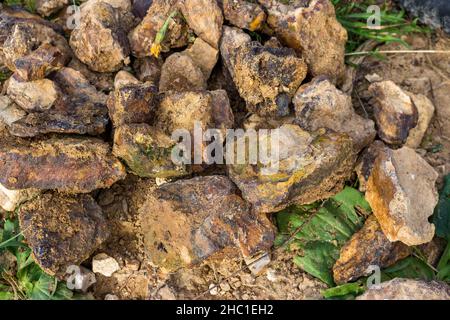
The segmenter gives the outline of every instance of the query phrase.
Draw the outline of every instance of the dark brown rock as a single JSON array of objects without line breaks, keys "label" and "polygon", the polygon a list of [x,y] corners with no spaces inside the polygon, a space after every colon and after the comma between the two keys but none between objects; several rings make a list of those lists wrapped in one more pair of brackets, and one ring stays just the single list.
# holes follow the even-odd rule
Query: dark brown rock
[{"label": "dark brown rock", "polygon": [[20,225],[27,242],[31,249],[33,258],[45,272],[51,275],[63,276],[70,265],[79,265],[91,255],[107,238],[109,234],[107,223],[103,216],[100,208],[90,195],[74,195],[70,196],[56,193],[46,193],[20,207],[19,214]]},{"label": "dark brown rock", "polygon": [[238,247],[245,258],[261,251],[267,251],[272,245],[274,237],[273,229],[266,217],[260,216],[251,212],[250,207],[241,197],[236,194],[236,188],[228,178],[223,176],[207,176],[163,184],[148,196],[147,200],[140,210],[140,214],[146,250],[152,262],[168,271],[172,271],[182,267],[198,263],[230,247]]},{"label": "dark brown rock", "polygon": [[108,188],[117,181],[123,179],[126,175],[124,166],[115,158],[111,156],[109,145],[97,139],[63,138],[65,139],[52,139],[44,141],[33,142],[28,145],[2,145],[0,149],[0,183],[9,189],[26,189],[30,188],[43,189],[55,189],[66,192],[75,193],[87,193],[100,188]]},{"label": "dark brown rock", "polygon": [[252,31],[256,31],[260,29],[265,22],[267,16],[263,9],[257,3],[245,0],[219,0],[224,14],[225,19],[232,25],[238,27],[242,29],[246,29]]},{"label": "dark brown rock", "polygon": [[408,137],[410,130],[416,126],[418,122],[418,112],[416,107],[411,99],[401,88],[391,81],[383,81],[370,84],[369,91],[374,100],[374,113],[378,130],[378,134],[382,140],[391,145],[401,145],[405,143]]},{"label": "dark brown rock", "polygon": [[384,234],[375,216],[371,215],[367,219],[362,229],[355,233],[352,237],[344,246],[341,250],[339,258],[333,266],[333,277],[337,285],[354,281],[361,277],[371,274],[370,266],[377,266],[380,268],[385,268],[391,266],[396,262],[408,256],[412,253],[412,249],[401,242],[390,242]]}]

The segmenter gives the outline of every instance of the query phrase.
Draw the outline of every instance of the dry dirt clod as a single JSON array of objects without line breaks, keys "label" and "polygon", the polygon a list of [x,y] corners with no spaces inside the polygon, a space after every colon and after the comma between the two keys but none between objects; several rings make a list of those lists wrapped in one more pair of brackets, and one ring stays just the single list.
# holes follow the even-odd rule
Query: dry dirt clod
[{"label": "dry dirt clod", "polygon": [[[273,230],[267,218],[254,214],[247,203],[236,194],[236,188],[228,178],[223,176],[206,176],[164,184],[148,196],[147,200],[140,210],[141,221],[145,247],[148,255],[152,262],[168,271],[172,271],[182,267],[198,263],[214,255],[218,258],[225,248],[238,247],[244,256],[248,257],[270,248],[274,238]],[[230,250],[229,254],[236,254],[236,249]]]},{"label": "dry dirt clod", "polygon": [[197,90],[205,90],[207,87],[207,81],[201,68],[194,61],[190,56],[182,53],[172,53],[165,61],[162,67],[159,87],[159,91],[163,93],[171,91],[178,92]]},{"label": "dry dirt clod", "polygon": [[359,300],[450,300],[450,287],[442,282],[432,281],[428,282],[420,280],[405,279],[401,278],[397,278],[392,280],[382,283],[369,289],[362,295],[356,298]]},{"label": "dry dirt clod", "polygon": [[157,88],[151,82],[141,83],[129,73],[121,70],[116,76],[115,81],[115,89],[113,93],[111,93],[108,103],[109,115],[115,127],[125,124],[138,123],[149,123],[153,120],[156,101]]},{"label": "dry dirt clod", "polygon": [[373,121],[359,116],[353,109],[351,97],[336,88],[329,80],[324,77],[317,77],[311,82],[300,87],[297,92],[293,100],[295,108],[296,121],[304,130],[315,131],[321,128],[325,128],[333,130],[340,133],[346,133],[352,138],[355,151],[357,153],[373,141],[376,135],[375,126]]},{"label": "dry dirt clod", "polygon": [[173,147],[177,143],[161,131],[146,124],[132,124],[130,125],[123,125],[115,129],[114,140],[113,154],[124,161],[133,173],[141,177],[164,178],[179,177],[189,173],[185,166],[178,166],[172,162],[171,156]]},{"label": "dry dirt clod", "polygon": [[152,55],[152,46],[155,42],[155,38],[157,34],[163,26],[166,21],[173,12],[178,12],[169,22],[167,33],[160,46],[159,50],[163,52],[167,52],[171,49],[183,47],[187,45],[189,41],[189,29],[184,19],[179,13],[179,0],[153,0],[145,16],[138,26],[131,31],[128,36],[133,55],[139,58],[147,57]]},{"label": "dry dirt clod", "polygon": [[266,9],[268,13],[267,24],[274,29],[276,35],[282,42],[286,46],[295,49],[299,55],[303,57],[308,65],[308,69],[312,76],[326,75],[334,82],[339,81],[343,76],[345,69],[344,57],[347,38],[347,32],[336,19],[335,10],[333,4],[328,0],[295,1],[295,3],[285,4],[278,0],[258,0]]},{"label": "dry dirt clod", "polygon": [[384,233],[390,241],[400,241],[410,246],[423,244],[431,241],[434,235],[435,226],[427,221],[431,216],[438,201],[438,195],[435,185],[438,175],[434,169],[412,149],[404,147],[397,150],[385,148],[379,154],[375,161],[372,171],[367,184],[366,198],[379,222]]},{"label": "dry dirt clod", "polygon": [[223,16],[220,8],[218,5],[216,0],[181,0],[180,3],[182,13],[191,29],[195,32],[197,36],[201,38],[211,46],[217,49],[219,48],[219,42],[222,35]]},{"label": "dry dirt clod", "polygon": [[56,189],[60,191],[74,193],[87,193],[100,188],[107,188],[119,180],[123,179],[126,174],[125,169],[121,163],[110,154],[109,145],[97,139],[64,138],[46,140],[18,146],[10,145],[2,145],[0,149],[0,182],[4,187],[15,190],[32,188],[41,189]]},{"label": "dry dirt clod", "polygon": [[[17,82],[13,76],[8,87],[8,94],[23,108],[29,110],[29,114],[10,125],[9,130],[12,135],[23,137],[32,137],[47,133],[68,133],[98,135],[104,132],[109,121],[106,100],[107,96],[97,91],[81,73],[71,68],[63,68],[52,75],[51,79],[45,79],[24,83]],[[56,97],[52,97],[49,93],[40,91],[42,87],[46,88],[48,86],[54,87]],[[27,91],[19,91],[22,87],[31,89]]]},{"label": "dry dirt clod", "polygon": [[94,273],[99,273],[107,277],[111,277],[113,273],[121,269],[117,261],[112,257],[111,257],[104,253],[101,253],[96,255],[92,258],[92,269]]},{"label": "dry dirt clod", "polygon": [[252,31],[256,31],[260,29],[265,22],[267,16],[261,6],[256,3],[245,0],[218,0],[219,4],[220,4],[224,14],[224,18],[232,25],[238,27],[242,29],[246,29]]},{"label": "dry dirt clod", "polygon": [[51,15],[55,13],[69,4],[69,0],[36,0],[35,3],[36,11],[41,15],[45,17],[51,16]]},{"label": "dry dirt clod", "polygon": [[33,257],[43,270],[52,275],[63,276],[70,265],[78,265],[88,258],[93,252],[109,235],[107,225],[100,208],[90,195],[74,195],[70,196],[57,193],[47,193],[23,205],[19,211],[19,217],[20,225],[28,244],[32,250]]},{"label": "dry dirt clod", "polygon": [[412,250],[411,248],[400,242],[390,242],[384,234],[375,216],[371,215],[367,219],[361,230],[354,234],[341,250],[339,258],[333,266],[333,276],[337,285],[357,280],[359,278],[371,274],[370,266],[377,266],[381,268],[385,268],[390,266],[396,262],[410,255]]},{"label": "dry dirt clod", "polygon": [[416,126],[409,131],[409,134],[405,145],[409,147],[414,149],[418,148],[421,144],[424,136],[430,124],[434,114],[435,108],[432,102],[424,95],[420,94],[416,95],[410,93],[409,95],[417,109],[418,113],[418,122]]},{"label": "dry dirt clod", "polygon": [[[330,197],[341,190],[345,181],[349,176],[353,168],[355,157],[352,151],[353,146],[351,140],[347,135],[320,130],[314,133],[309,133],[294,125],[284,125],[279,128],[279,160],[268,164],[251,165],[246,158],[245,164],[228,165],[228,174],[242,192],[242,196],[253,205],[254,211],[267,213],[279,211],[294,203],[306,204]],[[271,144],[271,136],[259,134],[258,145]],[[242,143],[246,136],[236,139],[234,145]],[[237,148],[233,147],[235,155]],[[270,170],[276,168],[275,173]]]},{"label": "dry dirt clod", "polygon": [[[229,59],[232,76],[237,88],[241,96],[247,103],[247,107],[251,112],[255,112],[263,116],[276,116],[280,117],[289,114],[289,105],[293,96],[300,85],[305,78],[307,73],[307,68],[302,59],[296,57],[294,50],[287,48],[278,48],[266,47],[257,42],[247,42],[245,38],[238,35],[234,37],[234,31],[231,31],[222,41],[222,46],[228,51],[237,50]],[[225,53],[224,60],[227,61],[227,53]],[[239,47],[233,47],[236,43]],[[230,41],[230,43],[223,43],[226,41]]]},{"label": "dry dirt clod", "polygon": [[82,9],[80,25],[72,31],[70,39],[70,45],[78,59],[87,65],[91,70],[99,72],[114,72],[118,70],[122,67],[130,52],[128,40],[124,29],[120,20],[120,10],[115,8],[107,3],[100,1],[95,1]]},{"label": "dry dirt clod", "polygon": [[391,145],[401,145],[405,143],[412,128],[416,127],[418,120],[418,112],[416,107],[410,97],[401,88],[391,81],[384,81],[370,84],[369,91],[374,100],[374,114],[378,130],[378,134],[382,140]]}]

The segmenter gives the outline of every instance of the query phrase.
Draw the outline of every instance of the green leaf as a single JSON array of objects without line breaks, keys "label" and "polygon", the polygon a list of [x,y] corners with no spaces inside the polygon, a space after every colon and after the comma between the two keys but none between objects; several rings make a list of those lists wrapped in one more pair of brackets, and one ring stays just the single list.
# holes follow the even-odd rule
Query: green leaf
[{"label": "green leaf", "polygon": [[346,299],[353,298],[363,293],[366,289],[363,279],[357,282],[344,284],[336,287],[330,288],[322,292],[322,295],[327,299],[331,299],[331,298],[335,299],[337,298],[342,299]]},{"label": "green leaf", "polygon": [[2,291],[0,291],[0,300],[12,300],[14,296],[12,292]]},{"label": "green leaf", "polygon": [[338,257],[341,248],[354,233],[361,227],[364,220],[362,215],[370,213],[370,206],[365,200],[363,195],[355,189],[346,187],[342,192],[327,200],[322,205],[316,204],[308,206],[292,206],[278,213],[276,217],[279,230],[277,242],[280,246],[282,240],[293,238],[286,245],[289,250],[294,251],[298,254],[294,259],[294,263],[307,272],[331,286],[334,285],[331,269]]},{"label": "green leaf", "polygon": [[388,280],[396,278],[407,278],[411,279],[432,280],[435,278],[435,274],[434,270],[421,260],[415,257],[408,257],[387,268],[382,271],[383,276]]},{"label": "green leaf", "polygon": [[449,282],[450,282],[450,242],[449,242],[446,247],[437,266],[438,273],[437,276],[438,280]]},{"label": "green leaf", "polygon": [[433,222],[436,228],[436,235],[450,241],[450,174],[445,177],[444,182],[444,186],[440,194],[439,201],[435,209],[433,218]]}]

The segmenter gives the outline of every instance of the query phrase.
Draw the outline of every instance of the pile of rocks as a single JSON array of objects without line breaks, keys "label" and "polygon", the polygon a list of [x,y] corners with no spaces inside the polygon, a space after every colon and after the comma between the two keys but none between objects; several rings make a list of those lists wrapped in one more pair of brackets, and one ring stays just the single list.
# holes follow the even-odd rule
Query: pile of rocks
[{"label": "pile of rocks", "polygon": [[[64,19],[68,1],[38,1],[37,12],[44,17],[59,12],[60,25],[23,11],[2,7],[0,13],[0,60],[13,74],[3,85],[3,94],[0,98],[0,118],[3,125],[0,147],[0,205],[6,210],[18,209],[20,222],[36,261],[50,274],[63,275],[69,265],[78,264],[89,258],[108,236],[108,225],[95,199],[96,190],[108,188],[131,173],[145,179],[169,179],[149,193],[139,211],[145,248],[151,262],[167,272],[212,258],[241,254],[248,262],[270,250],[274,239],[274,228],[266,215],[296,204],[307,204],[330,197],[340,191],[355,169],[375,214],[344,249],[334,269],[337,283],[345,282],[361,275],[372,258],[385,266],[410,253],[408,246],[430,242],[435,231],[428,220],[437,201],[435,186],[436,172],[413,150],[421,141],[432,117],[433,105],[426,97],[410,94],[389,81],[374,81],[369,90],[373,97],[374,121],[356,113],[350,96],[339,90],[345,71],[344,56],[347,33],[336,19],[334,8],[329,0],[293,1],[265,0],[164,0],[142,1],[118,0],[91,0],[81,3],[81,20],[73,31],[68,29]],[[198,120],[204,128],[233,128],[280,129],[282,136],[277,174],[264,175],[264,165],[240,164],[226,166],[226,176],[213,166],[180,165],[172,162],[171,153],[176,142],[170,136],[175,129],[186,129],[192,133]],[[367,249],[374,251],[364,262],[357,256]],[[258,42],[249,35],[255,30],[264,36]]]}]

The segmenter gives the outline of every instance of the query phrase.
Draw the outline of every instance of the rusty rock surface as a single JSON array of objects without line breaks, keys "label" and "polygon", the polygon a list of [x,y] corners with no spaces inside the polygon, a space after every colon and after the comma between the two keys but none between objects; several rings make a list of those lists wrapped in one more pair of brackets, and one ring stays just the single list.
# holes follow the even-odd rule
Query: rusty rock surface
[{"label": "rusty rock surface", "polygon": [[[154,43],[156,35],[162,27],[170,15],[174,12],[180,12],[179,0],[153,0],[145,16],[138,26],[131,31],[128,36],[132,52],[135,57],[142,58],[151,55],[151,48]],[[189,29],[185,21],[179,13],[169,21],[169,26],[165,37],[160,49],[163,52],[167,52],[171,49],[183,47],[188,44],[190,34]]]},{"label": "rusty rock surface", "polygon": [[323,128],[330,129],[340,133],[347,133],[352,139],[356,154],[374,140],[376,135],[375,126],[373,121],[359,116],[353,109],[351,97],[345,94],[334,86],[329,80],[324,77],[318,77],[313,79],[310,83],[303,85],[297,91],[293,101],[295,107],[296,121],[304,130],[313,131]]},{"label": "rusty rock surface", "polygon": [[336,284],[342,284],[356,280],[361,277],[371,274],[370,266],[377,266],[381,268],[385,268],[391,266],[396,262],[410,255],[413,249],[400,242],[390,242],[384,234],[375,216],[371,215],[367,219],[363,227],[351,237],[341,250],[339,258],[333,266],[333,276]]},{"label": "rusty rock surface", "polygon": [[131,125],[122,125],[115,130],[114,139],[113,154],[124,161],[133,173],[141,177],[164,178],[179,177],[189,173],[185,167],[174,164],[171,159],[172,149],[176,143],[168,136],[159,130],[146,124],[133,124]]},{"label": "rusty rock surface", "polygon": [[344,55],[345,53],[345,45],[347,41],[347,32],[337,20],[333,4],[328,0],[292,1],[288,4],[283,3],[278,0],[258,0],[266,9],[268,13],[267,24],[274,29],[276,35],[282,42],[286,46],[295,49],[300,56],[304,58],[308,66],[308,69],[312,76],[326,75],[334,82],[339,81],[343,76],[345,69]]},{"label": "rusty rock surface", "polygon": [[63,276],[70,265],[78,265],[88,258],[101,243],[106,240],[109,235],[107,223],[102,214],[102,210],[90,195],[67,195],[56,193],[48,193],[40,196],[34,200],[26,203],[19,209],[19,217],[20,225],[28,244],[32,250],[32,255],[34,259],[44,271],[51,275]]},{"label": "rusty rock surface", "polygon": [[111,72],[118,71],[124,64],[130,53],[129,45],[126,33],[120,21],[120,10],[117,9],[105,2],[97,1],[82,10],[80,25],[72,31],[70,39],[70,45],[77,58],[88,66],[91,70],[99,72]]},{"label": "rusty rock surface", "polygon": [[[98,135],[104,132],[109,121],[106,103],[107,96],[97,91],[81,73],[71,68],[64,68],[51,75],[51,79],[44,79],[26,83],[10,82],[8,89],[8,94],[24,109],[24,105],[28,106],[28,115],[13,123],[8,127],[11,134],[22,137],[32,137],[43,134],[50,133],[68,133]],[[49,91],[45,92],[39,90],[42,86],[36,86],[37,83],[42,84],[46,87],[47,85],[55,89],[54,96],[48,95]],[[55,100],[43,103],[42,100],[51,98]],[[20,91],[20,87],[30,88],[30,90]],[[15,88],[13,95],[12,88]]]},{"label": "rusty rock surface", "polygon": [[213,47],[217,49],[219,48],[219,44],[222,33],[223,17],[222,11],[216,1],[206,0],[180,0],[181,11],[189,26],[195,33],[199,37]]},{"label": "rusty rock surface", "polygon": [[274,238],[274,231],[268,219],[252,212],[249,204],[236,194],[236,188],[226,176],[205,176],[163,184],[150,195],[140,210],[140,216],[146,251],[153,263],[169,271],[173,271],[181,267],[188,266],[198,263],[231,247],[237,247],[245,258],[271,248]]},{"label": "rusty rock surface", "polygon": [[[350,138],[346,135],[321,130],[314,133],[308,133],[296,125],[284,125],[279,128],[278,149],[278,160],[274,159],[267,164],[258,163],[251,163],[247,158],[243,163],[237,163],[236,147],[232,147],[234,154],[227,150],[227,157],[234,157],[234,164],[228,166],[228,173],[230,177],[242,192],[242,197],[252,204],[255,211],[267,213],[279,211],[292,204],[308,204],[321,199],[325,199],[339,192],[352,171],[355,159],[352,150],[353,146]],[[251,148],[272,144],[273,137],[269,133],[260,135],[258,141],[249,143]],[[244,135],[233,142],[235,146],[239,143],[243,143]]]},{"label": "rusty rock surface", "polygon": [[384,148],[377,157],[367,184],[366,198],[379,222],[384,233],[390,241],[400,241],[410,246],[423,244],[432,241],[436,227],[428,221],[438,201],[438,195],[435,184],[439,174],[422,158],[412,149],[404,147],[397,150],[392,150],[388,148]]},{"label": "rusty rock surface", "polygon": [[380,82],[376,82],[370,85],[369,90],[374,100],[374,114],[378,130],[378,134],[382,140],[391,145],[401,145],[405,143],[412,128],[416,127],[418,120],[418,112],[416,107],[410,97],[398,86],[392,81],[384,81]]},{"label": "rusty rock surface", "polygon": [[69,138],[57,139],[53,138],[48,140],[33,142],[21,145],[2,145],[0,149],[0,184],[9,189],[26,189],[30,188],[43,189],[56,189],[61,192],[80,193],[88,193],[96,189],[109,187],[116,182],[124,178],[126,174],[125,169],[119,161],[112,156],[108,144],[96,139]]},{"label": "rusty rock surface", "polygon": [[363,294],[356,299],[359,300],[450,300],[450,287],[446,284],[442,282],[432,281],[428,282],[420,280],[398,278],[382,283],[369,289]]},{"label": "rusty rock surface", "polygon": [[[109,115],[115,127],[125,124],[136,123],[150,123],[154,116],[154,111],[156,107],[156,95],[158,90],[151,82],[141,83],[132,75],[124,71],[120,71],[116,76],[115,85],[115,90],[110,95],[108,102]],[[127,77],[128,74],[128,79],[120,79]]]},{"label": "rusty rock surface", "polygon": [[265,22],[267,16],[262,7],[255,2],[251,2],[246,0],[219,0],[218,3],[220,4],[224,14],[224,18],[232,25],[238,27],[242,29],[246,29],[252,31],[256,31],[260,29]]},{"label": "rusty rock surface", "polygon": [[289,105],[293,96],[300,85],[305,78],[307,73],[307,69],[306,65],[302,59],[296,57],[294,50],[287,48],[278,48],[266,47],[257,42],[245,42],[237,48],[236,56],[232,64],[234,81],[242,98],[247,102],[247,107],[251,112],[255,112],[263,116],[286,116],[289,112]]}]

